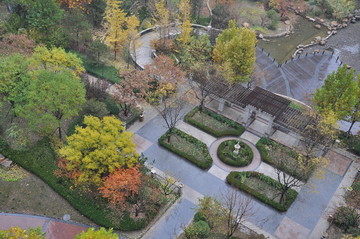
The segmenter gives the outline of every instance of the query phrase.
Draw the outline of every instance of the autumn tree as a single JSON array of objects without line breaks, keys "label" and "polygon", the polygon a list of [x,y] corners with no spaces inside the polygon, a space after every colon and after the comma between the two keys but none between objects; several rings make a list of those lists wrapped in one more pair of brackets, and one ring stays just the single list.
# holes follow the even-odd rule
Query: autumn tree
[{"label": "autumn tree", "polygon": [[333,111],[339,119],[344,119],[351,115],[355,106],[360,100],[359,87],[360,75],[355,80],[355,70],[353,69],[348,70],[346,64],[345,66],[340,67],[334,72],[328,75],[323,86],[314,93],[313,100],[315,104],[315,108],[321,112],[329,110]]},{"label": "autumn tree", "polygon": [[56,129],[58,129],[59,138],[62,139],[62,120],[71,118],[77,115],[85,101],[85,91],[84,86],[78,77],[73,75],[70,71],[66,70],[58,72],[39,70],[36,75],[31,81],[24,94],[23,104],[16,106],[16,111],[21,116],[27,119],[32,127],[46,134],[50,134]]},{"label": "autumn tree", "polygon": [[88,4],[91,4],[92,0],[58,0],[59,2],[63,4],[67,7],[71,9],[78,8],[84,10]]},{"label": "autumn tree", "polygon": [[164,55],[160,55],[155,59],[153,63],[146,66],[144,72],[148,75],[153,77],[154,79],[151,84],[152,95],[161,99],[165,98],[175,91],[177,84],[182,81],[185,75],[183,71],[179,70],[181,69],[175,65],[171,58]]},{"label": "autumn tree", "polygon": [[121,208],[124,208],[126,204],[126,200],[130,197],[134,196],[138,194],[141,183],[141,174],[138,167],[135,167],[127,169],[117,169],[113,172],[103,179],[103,186],[99,187],[99,191],[103,197],[108,199],[111,203]]},{"label": "autumn tree", "polygon": [[98,230],[93,229],[95,228],[90,228],[86,231],[81,232],[80,234],[76,235],[75,239],[114,239],[118,239],[119,237],[112,229],[106,230],[106,229],[102,227]]},{"label": "autumn tree", "polygon": [[187,45],[190,41],[191,33],[192,29],[190,20],[191,16],[190,17],[191,11],[190,0],[181,0],[178,7],[179,7],[179,13],[180,11],[179,17],[181,24],[179,28],[181,33],[180,34],[177,38],[177,41],[183,46]]},{"label": "autumn tree", "polygon": [[213,53],[213,58],[215,62],[230,82],[241,82],[245,83],[249,81],[250,77],[253,72],[256,58],[256,51],[255,47],[256,41],[256,36],[254,31],[250,29],[244,28],[239,28],[236,26],[236,22],[233,20],[229,22],[229,27],[222,32],[217,38]]},{"label": "autumn tree", "polygon": [[45,233],[42,232],[40,227],[34,228],[28,228],[27,230],[23,229],[20,228],[16,226],[17,227],[12,227],[6,230],[0,230],[0,238],[5,239],[18,239],[22,238],[33,239],[45,239]]},{"label": "autumn tree", "polygon": [[148,77],[144,71],[133,70],[122,73],[124,74],[121,75],[125,78],[118,84],[113,84],[116,90],[113,95],[115,102],[119,104],[123,112],[126,117],[128,116],[132,108],[137,108],[138,102],[142,101],[147,94],[147,92],[150,86],[149,85]]},{"label": "autumn tree", "polygon": [[84,123],[85,127],[76,127],[75,133],[67,138],[67,144],[59,150],[59,155],[66,160],[66,164],[67,170],[75,172],[74,177],[75,183],[92,183],[98,186],[102,185],[102,178],[107,176],[118,169],[133,168],[138,162],[138,155],[135,149],[136,145],[132,140],[133,133],[126,131],[121,121],[112,116],[108,116],[101,119],[91,116],[85,116]]},{"label": "autumn tree", "polygon": [[169,22],[170,15],[169,11],[166,7],[165,2],[165,0],[158,0],[155,4],[155,14],[154,16],[156,24],[159,26],[160,39],[165,39],[168,33],[167,31],[169,30],[169,26],[170,20]]},{"label": "autumn tree", "polygon": [[43,69],[49,71],[58,72],[64,70],[70,70],[73,74],[77,76],[84,72],[85,70],[82,64],[82,60],[75,55],[76,54],[66,52],[63,48],[56,48],[56,47],[49,49],[43,46],[39,46],[34,49],[34,53],[32,55],[29,60],[31,65],[30,66],[33,71],[39,70]]},{"label": "autumn tree", "polygon": [[200,110],[201,112],[204,108],[205,102],[211,93],[209,90],[209,86],[210,87],[223,79],[220,73],[214,66],[210,65],[195,65],[195,67],[191,69],[190,76],[191,82],[195,95],[198,100],[200,104]]},{"label": "autumn tree", "polygon": [[10,33],[6,35],[5,35],[0,42],[0,54],[3,55],[8,55],[16,53],[18,53],[22,55],[30,55],[35,47],[35,42],[26,35],[24,34],[14,34]]},{"label": "autumn tree", "polygon": [[121,8],[122,0],[106,0],[107,5],[105,10],[104,23],[104,28],[106,29],[105,42],[107,44],[113,49],[114,53],[115,61],[118,54],[125,45],[129,43],[130,36],[135,30],[139,25],[139,20],[134,15],[127,17],[125,12]]}]

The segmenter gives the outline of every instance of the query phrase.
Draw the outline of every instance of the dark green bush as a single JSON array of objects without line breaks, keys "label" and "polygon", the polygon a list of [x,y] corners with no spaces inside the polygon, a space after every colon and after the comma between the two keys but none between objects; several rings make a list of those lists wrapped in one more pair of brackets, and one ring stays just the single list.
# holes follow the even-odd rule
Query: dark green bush
[{"label": "dark green bush", "polygon": [[119,83],[121,80],[120,75],[119,77],[118,71],[115,67],[102,64],[92,64],[88,62],[84,61],[84,67],[88,73],[97,77],[101,79],[104,79],[112,83]]},{"label": "dark green bush", "polygon": [[336,225],[340,228],[346,231],[351,228],[354,227],[358,227],[359,223],[359,216],[356,211],[355,209],[349,207],[344,206],[337,208],[337,209],[335,213],[333,221],[335,225]]},{"label": "dark green bush", "polygon": [[341,142],[341,145],[347,148],[348,151],[357,155],[358,156],[360,156],[360,135],[350,135],[348,136],[346,132],[341,132],[338,136]]},{"label": "dark green bush", "polygon": [[[168,131],[163,135],[159,138],[158,143],[162,146],[177,154],[182,157],[183,157],[193,163],[199,167],[203,169],[207,169],[211,166],[213,161],[208,151],[206,144],[195,138],[190,135],[187,134],[178,129],[174,128],[173,127],[172,132]],[[168,137],[172,134],[176,134],[176,135],[185,139],[189,142],[194,144],[198,146],[202,152],[203,156],[203,159],[199,159],[192,155],[182,151],[177,148],[176,145],[167,142]]]},{"label": "dark green bush", "polygon": [[229,184],[235,187],[248,193],[261,201],[278,210],[283,212],[287,210],[291,205],[296,198],[298,193],[292,189],[288,189],[288,190],[285,196],[285,202],[282,204],[273,200],[260,192],[255,190],[251,187],[247,186],[243,180],[250,177],[256,177],[270,186],[280,190],[281,184],[277,181],[269,177],[257,172],[237,172],[233,171],[228,175],[226,179]]},{"label": "dark green bush", "polygon": [[245,128],[241,125],[234,121],[216,113],[210,110],[206,109],[203,110],[203,113],[206,114],[211,117],[222,123],[226,124],[233,129],[226,130],[222,131],[218,131],[206,125],[205,125],[201,122],[197,121],[192,118],[200,109],[199,105],[189,112],[184,116],[184,121],[208,133],[216,137],[231,136],[240,136],[245,130]]},{"label": "dark green bush", "polygon": [[99,118],[101,118],[110,114],[109,110],[107,109],[107,105],[103,102],[93,99],[90,99],[86,101],[81,112],[82,115],[90,115],[95,116]]},{"label": "dark green bush", "polygon": [[353,184],[352,187],[355,192],[360,192],[360,182],[357,182]]},{"label": "dark green bush", "polygon": [[73,184],[68,179],[56,177],[53,172],[58,168],[55,162],[55,153],[51,147],[50,142],[46,137],[37,143],[33,148],[25,151],[11,150],[3,140],[0,140],[0,153],[12,159],[16,163],[27,170],[35,174],[50,186],[54,190],[70,203],[75,209],[98,225],[126,231],[142,229],[147,223],[147,221],[143,219],[139,220],[135,220],[126,214],[117,222],[111,221],[109,216],[111,212],[106,201],[100,198],[85,197],[82,192],[75,188],[73,189]]},{"label": "dark green bush", "polygon": [[75,133],[75,130],[76,126],[80,126],[81,127],[86,126],[83,124],[84,116],[79,116],[81,117],[76,117],[70,124],[67,131],[67,136],[69,136]]},{"label": "dark green bush", "polygon": [[194,222],[202,221],[206,221],[206,219],[204,215],[200,212],[196,212],[194,216]]},{"label": "dark green bush", "polygon": [[250,147],[244,143],[240,141],[240,148],[241,146],[238,156],[233,153],[234,149],[234,146],[237,144],[238,140],[227,140],[229,141],[225,141],[220,144],[217,150],[217,154],[220,160],[226,164],[233,166],[239,167],[243,167],[246,166],[251,163],[251,162],[253,158],[253,153]]},{"label": "dark green bush", "polygon": [[105,103],[107,108],[110,113],[110,114],[115,115],[117,116],[120,112],[120,108],[119,107],[114,101],[111,97],[109,97],[103,102]]},{"label": "dark green bush", "polygon": [[197,221],[192,225],[185,229],[185,237],[191,239],[201,239],[206,238],[209,236],[210,232],[210,228],[208,224],[204,221]]},{"label": "dark green bush", "polygon": [[267,12],[267,15],[271,21],[271,23],[266,27],[271,30],[276,30],[277,26],[279,22],[279,17],[276,11],[272,9]]}]

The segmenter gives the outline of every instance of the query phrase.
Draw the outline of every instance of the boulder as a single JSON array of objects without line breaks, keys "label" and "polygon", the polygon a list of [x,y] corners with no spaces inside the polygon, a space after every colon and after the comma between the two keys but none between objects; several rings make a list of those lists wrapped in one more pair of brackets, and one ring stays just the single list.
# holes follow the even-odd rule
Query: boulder
[{"label": "boulder", "polygon": [[301,44],[297,46],[297,49],[302,48],[304,48],[304,45]]},{"label": "boulder", "polygon": [[326,44],[326,41],[322,39],[319,43],[322,47],[323,46]]},{"label": "boulder", "polygon": [[6,157],[1,154],[0,155],[0,162],[4,160]]},{"label": "boulder", "polygon": [[330,24],[331,27],[337,27],[338,25],[337,21],[332,21]]},{"label": "boulder", "polygon": [[325,20],[320,18],[319,21],[320,23],[324,23],[325,21]]},{"label": "boulder", "polygon": [[360,15],[356,15],[355,18],[356,20],[360,20]]},{"label": "boulder", "polygon": [[290,25],[290,21],[288,20],[287,19],[284,23],[287,25]]},{"label": "boulder", "polygon": [[352,23],[356,23],[356,18],[352,18],[350,22]]},{"label": "boulder", "polygon": [[241,25],[246,28],[250,27],[250,24],[246,22],[245,22]]},{"label": "boulder", "polygon": [[258,36],[258,38],[263,39],[264,38],[263,34],[260,33]]},{"label": "boulder", "polygon": [[342,21],[343,23],[347,23],[348,22],[348,18],[344,18]]},{"label": "boulder", "polygon": [[13,162],[10,160],[6,158],[6,159],[3,160],[0,164],[1,165],[7,168],[10,168],[12,166]]},{"label": "boulder", "polygon": [[316,36],[315,39],[316,42],[319,42],[323,39],[319,36]]},{"label": "boulder", "polygon": [[321,29],[321,25],[319,24],[317,24],[313,26],[317,29]]},{"label": "boulder", "polygon": [[349,65],[347,65],[347,69],[351,69],[352,67]]}]

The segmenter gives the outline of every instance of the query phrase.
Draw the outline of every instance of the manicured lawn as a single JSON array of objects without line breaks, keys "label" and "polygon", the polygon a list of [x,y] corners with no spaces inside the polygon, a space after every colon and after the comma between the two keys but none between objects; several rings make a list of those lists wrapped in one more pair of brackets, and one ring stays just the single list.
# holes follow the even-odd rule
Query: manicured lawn
[{"label": "manicured lawn", "polygon": [[253,158],[253,153],[250,147],[244,143],[240,141],[240,149],[238,154],[233,153],[235,146],[238,142],[238,140],[229,140],[222,142],[219,146],[217,152],[217,154],[220,160],[226,164],[233,166],[239,167],[243,167],[246,166],[251,163],[251,162]]},{"label": "manicured lawn", "polygon": [[292,189],[288,189],[285,195],[283,202],[280,202],[281,190],[281,184],[276,180],[257,172],[231,172],[227,177],[227,182],[233,186],[250,194],[261,201],[276,209],[280,211],[286,211],[291,205],[297,196],[297,192]]},{"label": "manicured lawn", "polygon": [[[160,145],[181,156],[203,169],[208,169],[212,164],[212,159],[208,151],[206,144],[191,136],[178,129],[175,128],[170,131],[168,131],[160,137],[158,141]],[[168,140],[170,136],[170,141]]]},{"label": "manicured lawn", "polygon": [[201,113],[200,107],[196,107],[187,114],[184,118],[185,122],[186,122],[212,135],[216,137],[229,136],[240,136],[246,129],[241,125],[232,120],[229,119],[210,110],[204,109]]},{"label": "manicured lawn", "polygon": [[[303,169],[301,173],[292,169],[297,168],[301,168],[297,166],[298,162],[297,159],[298,153],[289,148],[270,139],[266,138],[261,138],[256,145],[260,152],[262,160],[267,163],[275,167],[280,169],[290,175],[296,178],[302,179],[307,181],[311,175],[314,169],[310,169],[306,171],[305,176],[303,173]],[[286,160],[286,163],[282,164],[280,160]]]}]

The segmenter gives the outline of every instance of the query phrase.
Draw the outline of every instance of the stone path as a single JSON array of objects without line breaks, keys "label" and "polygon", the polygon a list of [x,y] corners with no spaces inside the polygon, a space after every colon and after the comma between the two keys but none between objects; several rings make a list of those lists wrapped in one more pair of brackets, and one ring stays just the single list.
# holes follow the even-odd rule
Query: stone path
[{"label": "stone path", "polygon": [[[298,189],[299,193],[298,197],[286,213],[280,213],[255,199],[255,214],[248,222],[261,232],[266,233],[271,238],[289,239],[306,238],[315,238],[323,232],[326,222],[321,222],[323,218],[326,218],[325,211],[330,209],[327,207],[332,203],[337,204],[335,194],[344,181],[351,182],[355,165],[349,158],[336,151],[339,155],[336,157],[331,153],[327,156],[333,160],[330,167],[324,169],[324,179],[320,179],[315,176],[310,178],[307,184]],[[144,238],[152,238],[154,234],[158,238],[170,238],[168,237],[159,235],[174,235],[181,232],[181,228],[189,222],[196,211],[188,208],[194,208],[198,198],[204,195],[209,195],[220,198],[222,192],[227,188],[234,190],[224,182],[230,169],[223,168],[215,162],[208,171],[203,171],[187,161],[161,147],[157,143],[157,139],[167,130],[161,125],[162,117],[156,116],[147,122],[143,127],[136,131],[136,135],[144,139],[148,142],[144,153],[148,158],[150,162],[154,160],[154,165],[159,171],[168,172],[184,184],[182,200],[178,207],[174,206],[169,211],[169,216],[155,224],[151,231],[146,234]],[[201,139],[207,138],[207,145],[215,138],[199,130],[194,130],[189,126],[182,122],[180,127],[188,132],[195,137]],[[256,170],[270,176],[274,177],[272,167],[262,162]],[[245,138],[249,141],[256,143],[259,137],[245,131],[241,138]],[[177,213],[181,211],[181,216],[171,217],[172,213]],[[332,168],[334,164],[338,170],[335,172]],[[246,198],[248,194],[242,193]]]}]

